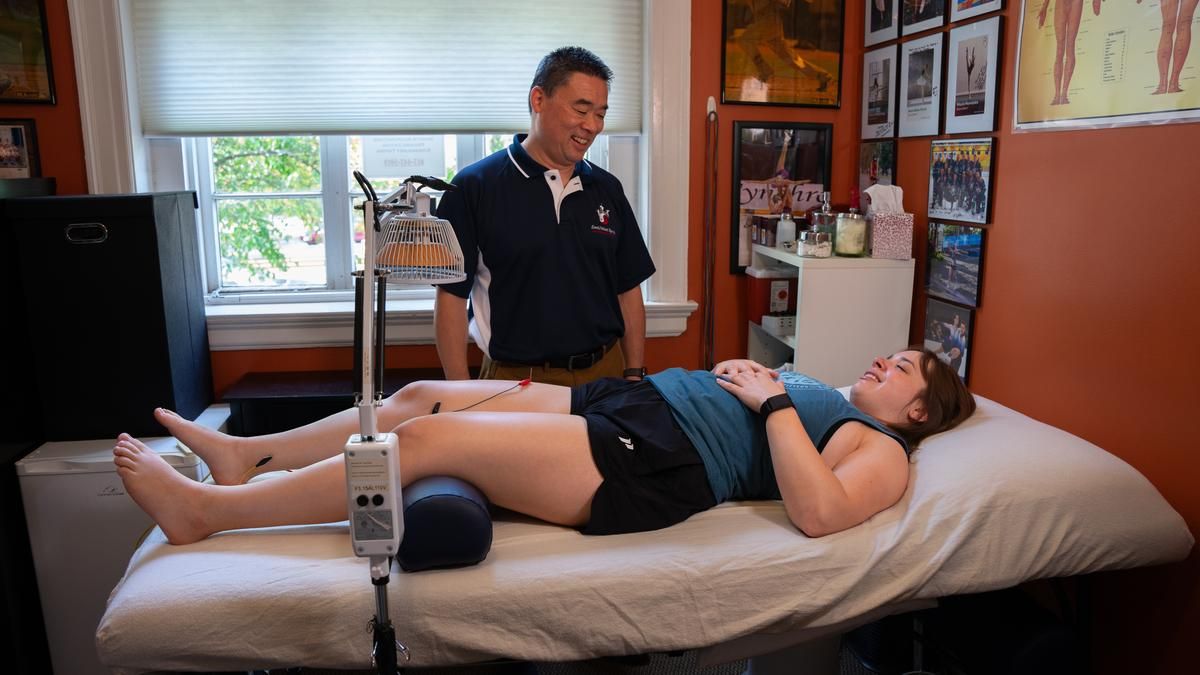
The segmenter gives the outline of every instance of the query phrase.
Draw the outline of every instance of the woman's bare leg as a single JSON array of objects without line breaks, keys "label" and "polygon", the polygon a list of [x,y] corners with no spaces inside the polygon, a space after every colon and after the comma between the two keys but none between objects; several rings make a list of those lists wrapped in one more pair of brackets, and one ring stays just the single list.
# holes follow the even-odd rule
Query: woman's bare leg
[{"label": "woman's bare leg", "polygon": [[1179,80],[1181,72],[1186,62],[1190,46],[1192,27],[1198,0],[1180,0],[1172,58],[1170,80],[1168,84],[1168,93],[1174,93],[1183,92]]},{"label": "woman's bare leg", "polygon": [[[357,409],[347,410],[310,424],[280,433],[247,438],[235,437],[204,427],[163,409],[157,409],[154,416],[169,432],[205,460],[216,484],[233,485],[244,483],[254,472],[301,468],[335,455],[339,455],[349,436],[359,430],[359,415]],[[377,410],[377,424],[380,431],[387,431],[412,418],[430,414],[435,403],[441,402],[440,413],[452,412],[497,394],[494,398],[471,409],[480,411],[570,413],[570,388],[538,383],[514,389],[515,382],[466,380],[462,381],[428,381],[412,383],[384,400]],[[259,469],[255,466],[268,456],[270,460]]]},{"label": "woman's bare leg", "polygon": [[[520,413],[469,412],[415,418],[397,427],[401,480],[404,485],[430,475],[457,476],[477,486],[494,504],[554,523],[576,526],[588,522],[592,496],[602,480],[592,459],[584,421],[582,417],[548,413]],[[114,462],[130,496],[163,530],[171,544],[191,543],[223,530],[338,521],[347,518],[344,461],[337,456],[273,479],[242,485],[211,485],[194,482],[178,473],[153,451],[124,433],[114,449]]]}]

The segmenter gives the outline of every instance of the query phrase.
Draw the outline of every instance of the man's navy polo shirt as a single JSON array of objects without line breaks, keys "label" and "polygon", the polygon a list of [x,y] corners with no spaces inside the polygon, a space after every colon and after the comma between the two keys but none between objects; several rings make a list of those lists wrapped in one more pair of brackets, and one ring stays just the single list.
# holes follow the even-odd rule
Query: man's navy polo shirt
[{"label": "man's navy polo shirt", "polygon": [[656,271],[618,178],[582,160],[573,169],[583,188],[564,196],[556,215],[554,197],[545,175],[547,169],[532,159],[520,144],[525,135],[519,133],[510,146],[460,171],[452,182],[460,189],[444,193],[437,214],[452,223],[465,258],[467,280],[441,287],[459,297],[471,297],[471,336],[494,361],[532,363],[589,352],[625,334],[618,295],[637,286]]}]

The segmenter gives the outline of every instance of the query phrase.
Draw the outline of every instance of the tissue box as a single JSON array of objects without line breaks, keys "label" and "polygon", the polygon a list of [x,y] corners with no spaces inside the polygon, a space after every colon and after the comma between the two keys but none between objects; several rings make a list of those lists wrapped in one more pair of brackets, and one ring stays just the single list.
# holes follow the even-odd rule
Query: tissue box
[{"label": "tissue box", "polygon": [[907,260],[912,258],[912,251],[914,216],[910,213],[875,213],[872,219],[872,257]]}]

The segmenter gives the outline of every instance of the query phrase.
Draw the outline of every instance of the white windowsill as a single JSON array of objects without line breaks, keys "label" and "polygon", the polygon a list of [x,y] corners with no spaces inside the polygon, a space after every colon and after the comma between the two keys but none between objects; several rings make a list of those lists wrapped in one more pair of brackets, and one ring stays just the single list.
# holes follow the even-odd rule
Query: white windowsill
[{"label": "white windowsill", "polygon": [[[208,305],[206,309],[210,349],[214,351],[353,346],[353,303],[345,302]],[[431,299],[389,301],[387,315],[387,345],[434,344],[433,303]],[[668,337],[683,334],[688,318],[697,307],[695,301],[679,302],[646,302],[647,337]]]}]

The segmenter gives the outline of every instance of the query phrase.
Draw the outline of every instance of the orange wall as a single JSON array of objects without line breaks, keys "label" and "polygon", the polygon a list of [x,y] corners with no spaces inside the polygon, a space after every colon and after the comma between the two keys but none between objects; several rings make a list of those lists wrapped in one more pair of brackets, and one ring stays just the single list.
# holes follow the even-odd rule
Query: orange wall
[{"label": "orange wall", "polygon": [[[1200,170],[1200,124],[1061,132],[1011,133],[1020,2],[1013,2],[1006,11],[993,215],[986,242],[980,308],[977,312],[970,381],[974,391],[1099,444],[1140,470],[1185,517],[1194,535],[1200,530],[1200,500],[1196,435],[1179,429],[1200,406],[1200,389],[1190,380],[1187,362],[1200,344],[1200,279],[1193,255],[1200,247],[1197,217],[1182,201]],[[1095,584],[1094,664],[1098,672],[1176,673],[1188,671],[1200,625],[1200,565],[1195,554],[1185,562],[1156,569],[1098,575]],[[918,269],[923,269],[927,222],[921,196],[927,194],[930,139],[905,139],[898,143],[898,182],[910,196],[907,206],[917,214]],[[923,293],[914,305],[913,339],[918,338],[923,321]]]},{"label": "orange wall", "polygon": [[[704,185],[704,150],[706,101],[711,96],[716,101],[719,120],[715,229],[716,245],[714,278],[715,360],[745,357],[747,342],[746,277],[729,273],[732,200],[733,124],[740,121],[832,123],[833,129],[831,198],[834,203],[848,203],[850,189],[856,185],[857,166],[860,64],[863,3],[850,0],[845,11],[843,79],[841,85],[842,108],[837,109],[750,105],[721,104],[722,3],[718,0],[693,0],[692,32],[691,117],[689,121],[692,139],[690,191],[692,232],[689,248],[689,268],[693,281],[689,288],[691,299],[702,297]],[[700,367],[697,361],[662,364]],[[699,332],[701,323],[689,322],[689,332]],[[693,337],[698,345],[702,335]]]},{"label": "orange wall", "polygon": [[[1200,248],[1200,218],[1185,202],[1200,173],[1200,124],[1067,132],[1011,133],[1019,0],[1005,10],[1005,35],[992,223],[987,234],[980,308],[977,313],[970,377],[974,391],[1096,443],[1140,469],[1186,519],[1194,535],[1200,532],[1200,442],[1194,432],[1180,430],[1200,408],[1195,362],[1200,344],[1200,278],[1195,257]],[[1200,634],[1200,565],[1195,554],[1181,564],[1094,576],[1094,665],[1097,672],[1177,673],[1192,670],[1195,636]],[[848,0],[843,105],[839,111],[720,105],[716,282],[718,359],[744,355],[746,346],[743,280],[728,274],[732,125],[736,120],[831,121],[835,124],[833,201],[846,202],[856,174],[862,55],[863,2]],[[693,0],[691,217],[693,229],[690,269],[700,275],[705,98],[720,95],[721,1]],[[923,277],[930,138],[899,140],[897,182],[906,190],[906,206],[916,214],[917,275],[911,339],[920,339],[924,310]]]},{"label": "orange wall", "polygon": [[[981,301],[973,347],[971,382],[973,390],[1087,439],[1116,454],[1144,473],[1188,522],[1194,535],[1200,531],[1200,493],[1197,489],[1200,440],[1186,425],[1200,407],[1200,393],[1189,365],[1200,344],[1200,280],[1195,255],[1200,248],[1198,217],[1185,202],[1199,172],[1200,124],[1131,127],[1119,129],[1013,134],[1011,130],[1020,3],[1014,1],[1006,13],[993,223],[987,235]],[[1103,575],[1096,584],[1096,666],[1100,672],[1174,673],[1190,670],[1196,636],[1200,634],[1200,565],[1195,554],[1186,562],[1153,570]],[[899,181],[912,194],[927,193],[928,139],[901,142]]]},{"label": "orange wall", "polygon": [[[1196,436],[1185,427],[1200,406],[1196,347],[1200,345],[1200,277],[1194,260],[1200,247],[1200,226],[1184,199],[1200,174],[1200,124],[1069,132],[1016,134],[1010,133],[1019,0],[1013,0],[1007,14],[993,214],[985,256],[983,288],[973,347],[971,382],[976,392],[1098,443],[1142,471],[1186,518],[1195,534],[1200,528],[1200,494]],[[1175,673],[1188,671],[1194,639],[1200,632],[1200,566],[1194,556],[1183,564],[1097,576],[1095,587],[1095,664],[1099,672]],[[744,278],[728,274],[732,123],[738,120],[832,122],[834,126],[834,201],[845,201],[856,174],[863,3],[850,0],[846,12],[843,108],[836,110],[717,105],[720,117],[715,290],[718,359],[745,354]],[[57,176],[61,193],[85,192],[83,153],[65,0],[46,0],[59,102],[56,106],[6,106],[5,116],[37,118],[45,175]],[[721,1],[693,0],[690,210],[689,298],[701,299],[704,112],[708,95],[719,100]],[[220,391],[246,371],[349,368],[349,348],[214,352],[214,381]],[[909,209],[916,213],[918,270],[924,269],[925,210],[919,197],[927,191],[929,139],[907,139],[899,142],[898,182],[907,190]],[[697,313],[681,337],[649,340],[647,363],[652,370],[672,365],[699,367],[701,348]],[[432,346],[389,348],[389,364],[419,367],[438,365]],[[921,326],[923,298],[918,290],[913,326]]]}]

